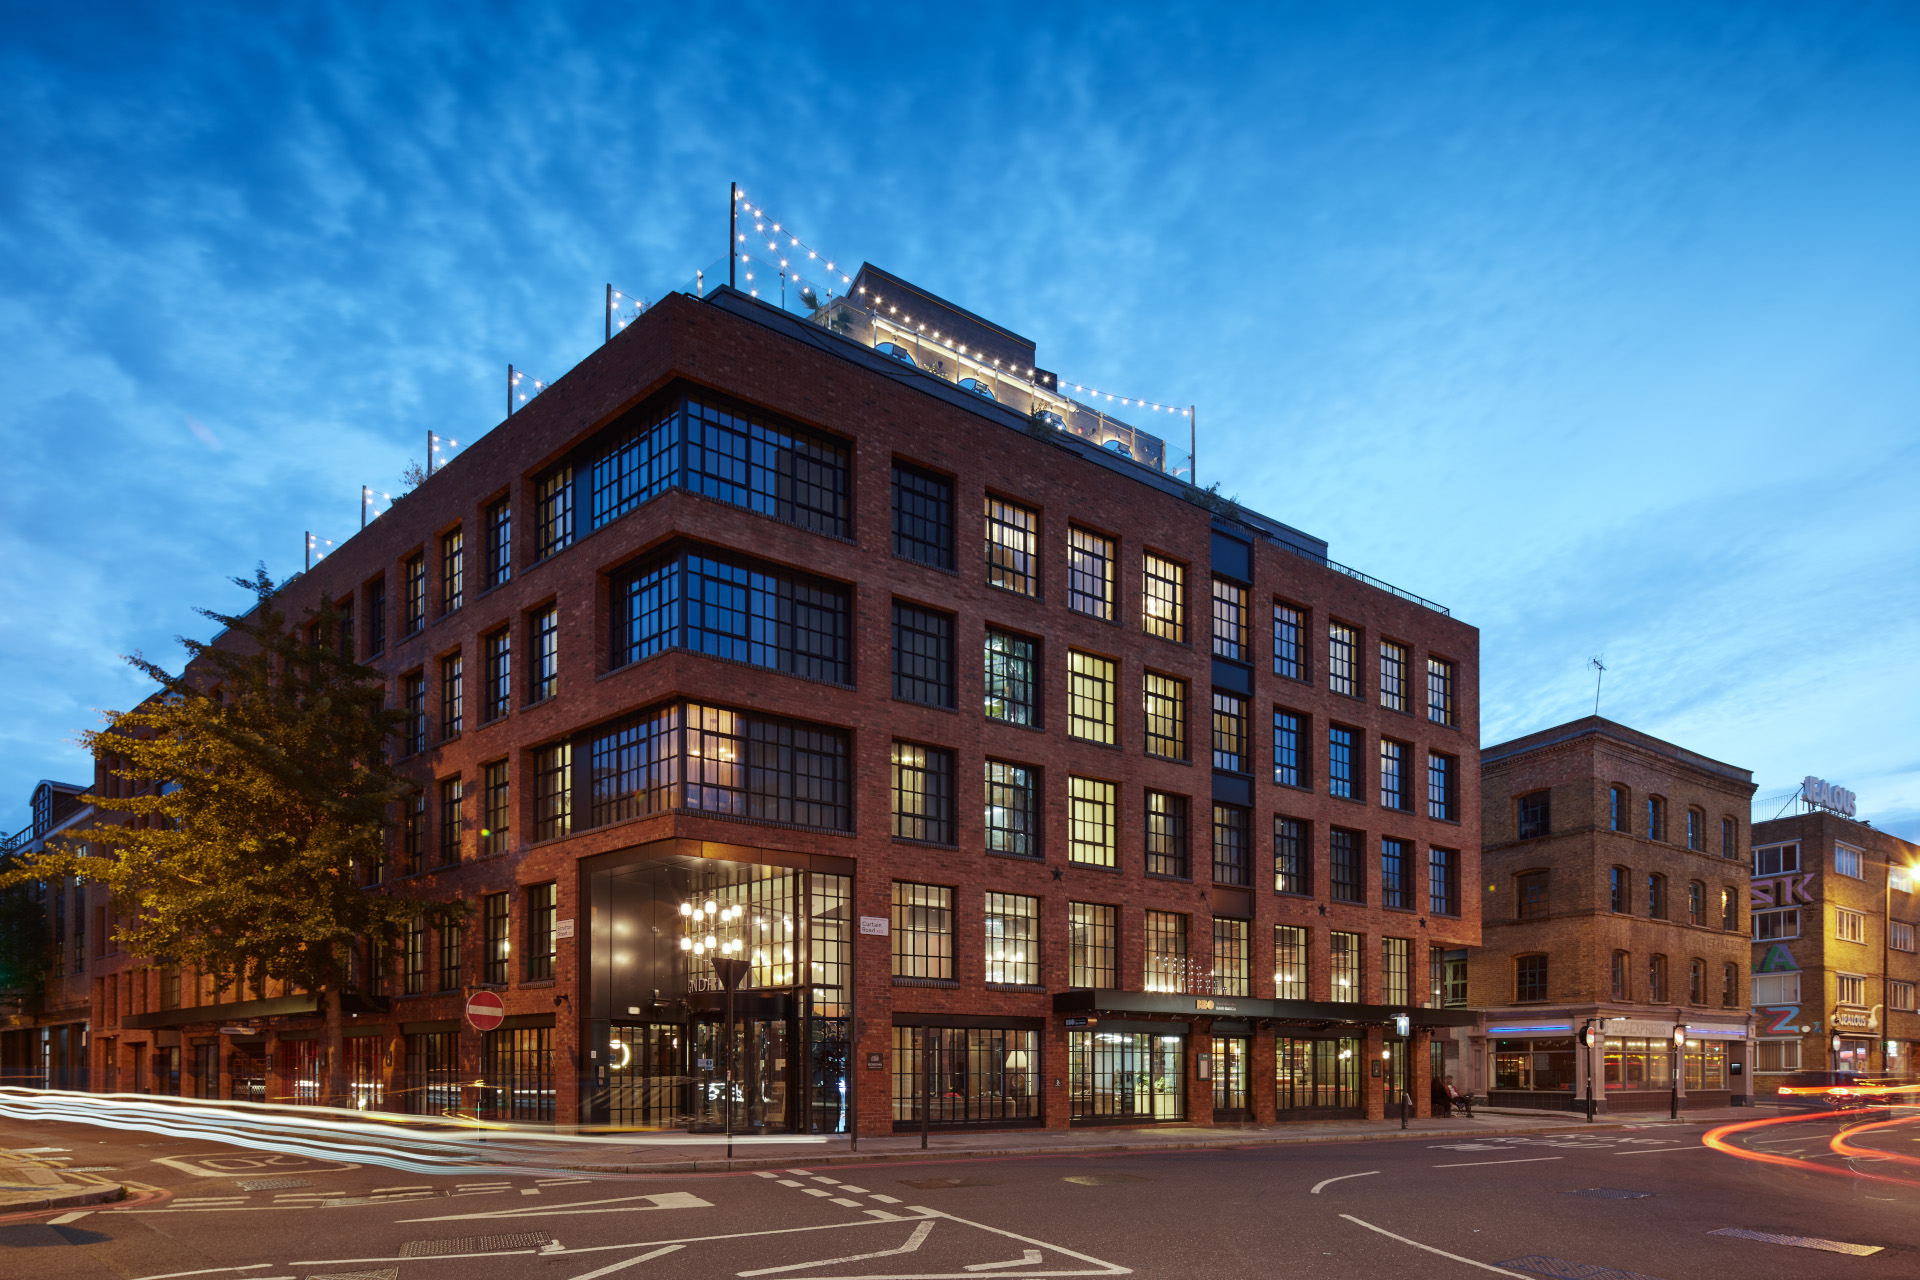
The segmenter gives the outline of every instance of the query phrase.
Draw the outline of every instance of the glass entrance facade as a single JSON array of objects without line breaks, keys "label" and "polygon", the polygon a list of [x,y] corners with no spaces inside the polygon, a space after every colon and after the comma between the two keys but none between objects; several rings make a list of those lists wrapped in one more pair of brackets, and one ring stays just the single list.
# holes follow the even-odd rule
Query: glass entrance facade
[{"label": "glass entrance facade", "polygon": [[1285,1118],[1340,1117],[1359,1113],[1364,1105],[1361,1093],[1362,1041],[1356,1038],[1304,1039],[1276,1037],[1276,1112]]},{"label": "glass entrance facade", "polygon": [[1186,1119],[1185,1077],[1184,1072],[1186,1037],[1183,1027],[1177,1034],[1097,1031],[1069,1031],[1068,1036],[1071,1120],[1084,1123],[1169,1121]]}]

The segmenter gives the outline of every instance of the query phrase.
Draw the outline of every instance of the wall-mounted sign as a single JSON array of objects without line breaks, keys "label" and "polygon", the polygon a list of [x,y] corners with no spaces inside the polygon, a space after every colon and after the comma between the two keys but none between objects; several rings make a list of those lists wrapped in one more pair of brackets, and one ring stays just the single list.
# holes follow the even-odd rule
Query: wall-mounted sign
[{"label": "wall-mounted sign", "polygon": [[866,1056],[866,1067],[870,1070],[883,1070],[885,1065],[883,1054],[879,1052],[869,1052]]},{"label": "wall-mounted sign", "polygon": [[1876,1025],[1876,1020],[1872,1014],[1859,1011],[1836,1010],[1831,1017],[1831,1025],[1836,1028],[1857,1029],[1873,1029]]},{"label": "wall-mounted sign", "polygon": [[1750,886],[1750,908],[1763,910],[1778,906],[1786,906],[1802,903],[1812,904],[1814,900],[1811,895],[1810,888],[1813,872],[1753,882]]},{"label": "wall-mounted sign", "polygon": [[1824,780],[1809,775],[1804,778],[1801,790],[1801,798],[1812,806],[1849,817],[1854,817],[1856,797],[1852,791],[1831,784]]},{"label": "wall-mounted sign", "polygon": [[1232,1013],[1237,1012],[1237,1006],[1228,1002],[1204,998],[1197,998],[1193,1004],[1196,1011],[1220,1013]]},{"label": "wall-mounted sign", "polygon": [[569,939],[574,937],[574,920],[570,918],[555,921],[555,939]]},{"label": "wall-mounted sign", "polygon": [[889,936],[889,921],[888,917],[866,916],[859,917],[859,930],[862,935]]}]

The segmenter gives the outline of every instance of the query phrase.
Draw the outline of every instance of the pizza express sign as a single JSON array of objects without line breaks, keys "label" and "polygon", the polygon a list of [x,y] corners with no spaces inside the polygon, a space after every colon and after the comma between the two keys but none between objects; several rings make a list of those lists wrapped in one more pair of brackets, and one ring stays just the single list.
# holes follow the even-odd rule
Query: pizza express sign
[{"label": "pizza express sign", "polygon": [[1801,798],[1809,805],[1849,817],[1854,817],[1856,796],[1852,791],[1831,784],[1824,780],[1809,775],[1803,779]]}]

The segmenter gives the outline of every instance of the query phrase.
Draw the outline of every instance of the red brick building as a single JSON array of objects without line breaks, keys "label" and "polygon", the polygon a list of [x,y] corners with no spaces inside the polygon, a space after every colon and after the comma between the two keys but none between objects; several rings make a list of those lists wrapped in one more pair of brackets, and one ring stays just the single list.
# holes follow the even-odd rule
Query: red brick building
[{"label": "red brick building", "polygon": [[[424,930],[368,965],[346,1063],[362,1105],[423,1112],[459,1105],[506,1118],[688,1127],[745,1129],[884,1132],[902,1124],[1048,1125],[1381,1114],[1388,1082],[1403,1071],[1423,1109],[1429,1028],[1463,1020],[1434,996],[1440,953],[1478,943],[1478,633],[1437,606],[1328,562],[1325,543],[1193,488],[1183,412],[1066,394],[1027,340],[868,267],[839,299],[796,288],[786,310],[730,289],[668,296],[288,588],[293,613],[327,595],[353,613],[352,643],[416,717],[398,753],[423,786],[373,890],[472,903],[465,932]],[[118,960],[95,1009],[96,1044],[125,1065],[136,1047],[170,1038],[185,1052],[184,1090],[224,1096],[304,1097],[319,1073],[311,997],[266,991],[216,1006],[210,987]],[[717,957],[743,961],[730,1085]],[[497,991],[506,1021],[482,1033],[462,1014],[477,989]]]}]

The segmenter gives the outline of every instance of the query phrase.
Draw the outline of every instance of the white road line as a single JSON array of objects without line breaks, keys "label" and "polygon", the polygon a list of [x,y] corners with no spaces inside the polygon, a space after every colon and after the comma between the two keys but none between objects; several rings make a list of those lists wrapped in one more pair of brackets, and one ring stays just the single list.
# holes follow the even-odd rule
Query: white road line
[{"label": "white road line", "polygon": [[1338,1215],[1365,1228],[1403,1243],[1446,1258],[1501,1275],[1514,1277],[1518,1280],[1537,1280],[1537,1277],[1529,1277],[1520,1273],[1465,1257],[1410,1239],[1347,1214]]},{"label": "white road line", "polygon": [[755,1176],[765,1179],[772,1179],[777,1177],[776,1171],[756,1171]]},{"label": "white road line", "polygon": [[804,1194],[817,1197],[826,1197],[830,1195],[828,1191],[816,1188],[801,1188]]},{"label": "white road line", "polygon": [[789,1179],[779,1179],[778,1185],[789,1187],[800,1187],[804,1185],[797,1181]]},{"label": "white road line", "polygon": [[817,1260],[738,1272],[737,1276],[745,1278],[868,1260],[883,1257],[894,1256],[917,1251],[930,1233],[935,1223],[926,1220],[916,1227],[906,1242],[898,1248],[829,1259]]},{"label": "white road line", "polygon": [[899,1199],[887,1195],[875,1193],[869,1197],[883,1204],[897,1204],[901,1203]]},{"label": "white road line", "polygon": [[1381,1171],[1368,1171],[1366,1172],[1339,1176],[1326,1179],[1314,1185],[1311,1189],[1310,1194],[1320,1194],[1323,1188],[1339,1181],[1366,1176],[1374,1176]]},{"label": "white road line", "polygon": [[1472,1167],[1501,1164],[1539,1162],[1559,1160],[1565,1158],[1556,1156],[1492,1161],[1469,1162],[1454,1164],[1444,1164],[1431,1166],[1435,1168]]},{"label": "white road line", "polygon": [[965,1266],[963,1270],[970,1272],[983,1272],[1018,1266],[1033,1266],[1043,1261],[1043,1254],[1040,1250],[1025,1249],[1021,1258],[991,1263],[984,1263]]},{"label": "white road line", "polygon": [[829,1202],[840,1206],[854,1208],[859,1208],[864,1207],[857,1201],[842,1197],[834,1197]]},{"label": "white road line", "polygon": [[868,1189],[842,1183],[840,1188],[844,1193],[855,1195],[862,1195],[869,1194]]},{"label": "white road line", "polygon": [[640,1263],[683,1249],[684,1245],[674,1244],[656,1249],[644,1254],[591,1271],[572,1278],[572,1280],[594,1280],[598,1278]]},{"label": "white road line", "polygon": [[[541,1206],[404,1220],[399,1220],[405,1222],[455,1221],[474,1219],[561,1216],[595,1213],[638,1212],[654,1210],[713,1207],[710,1202],[686,1192],[665,1192],[573,1203],[551,1209]],[[646,1201],[650,1203],[636,1205],[633,1201]]]},{"label": "white road line", "polygon": [[214,1268],[168,1273],[163,1273],[135,1278],[133,1280],[175,1280],[179,1277],[196,1276],[223,1273],[244,1272],[269,1268],[272,1264],[261,1263],[242,1266]]}]

